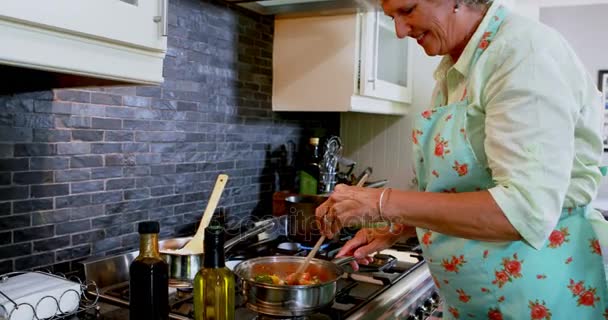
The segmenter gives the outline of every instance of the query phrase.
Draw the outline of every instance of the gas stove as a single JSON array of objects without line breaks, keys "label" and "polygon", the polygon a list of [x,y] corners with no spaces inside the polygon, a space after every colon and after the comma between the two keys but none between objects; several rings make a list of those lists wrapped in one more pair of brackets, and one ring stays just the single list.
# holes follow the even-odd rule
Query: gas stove
[{"label": "gas stove", "polygon": [[[337,290],[334,303],[329,307],[304,317],[288,318],[312,320],[323,319],[410,319],[414,320],[437,319],[439,299],[427,266],[420,253],[417,241],[413,238],[374,255],[374,262],[368,266],[363,266],[355,273],[349,266],[345,266],[346,274],[337,281]],[[98,295],[102,301],[126,307],[128,306],[128,268],[131,261],[137,256],[137,251],[120,255],[90,260],[83,262],[86,278],[96,282],[100,289]],[[279,227],[259,235],[251,240],[245,241],[226,253],[226,264],[230,269],[243,260],[261,256],[279,255],[306,256],[311,248],[291,241],[284,228],[285,220],[280,218],[274,218]],[[187,288],[170,288],[170,319],[183,320],[193,319],[192,290]],[[235,319],[270,319],[275,320],[283,318],[256,312],[255,306],[248,305],[237,280]],[[333,259],[346,240],[353,236],[345,231],[341,238],[325,243],[317,253],[315,258],[327,260]]]}]

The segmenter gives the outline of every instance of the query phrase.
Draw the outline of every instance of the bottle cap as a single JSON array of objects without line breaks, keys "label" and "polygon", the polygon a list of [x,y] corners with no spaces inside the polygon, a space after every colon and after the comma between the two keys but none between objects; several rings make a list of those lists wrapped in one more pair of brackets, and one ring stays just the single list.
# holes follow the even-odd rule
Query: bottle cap
[{"label": "bottle cap", "polygon": [[209,225],[205,229],[205,237],[204,246],[208,245],[215,246],[218,244],[223,245],[224,241],[224,229],[222,225],[221,225],[216,221],[211,221]]},{"label": "bottle cap", "polygon": [[313,145],[318,145],[319,143],[319,138],[317,137],[313,137],[309,139],[309,143]]},{"label": "bottle cap", "polygon": [[138,224],[138,232],[141,234],[146,234],[159,233],[160,229],[159,223],[156,221],[143,221]]},{"label": "bottle cap", "polygon": [[205,235],[213,236],[217,236],[222,235],[224,231],[222,226],[221,225],[216,219],[215,221],[211,221],[209,224],[205,229]]},{"label": "bottle cap", "polygon": [[204,255],[203,266],[207,268],[220,268],[225,266],[224,245],[224,228],[218,223],[211,222],[205,229],[204,248]]}]

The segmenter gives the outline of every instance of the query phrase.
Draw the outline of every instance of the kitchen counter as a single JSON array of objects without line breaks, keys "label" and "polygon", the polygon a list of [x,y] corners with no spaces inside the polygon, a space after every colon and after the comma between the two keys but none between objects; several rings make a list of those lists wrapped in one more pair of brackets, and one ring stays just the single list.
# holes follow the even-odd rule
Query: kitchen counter
[{"label": "kitchen counter", "polygon": [[[95,319],[112,320],[125,320],[129,319],[129,310],[126,308],[108,304],[103,302],[98,302],[99,310],[99,316]],[[91,314],[95,314],[94,310]],[[89,318],[84,318],[87,319]]]},{"label": "kitchen counter", "polygon": [[68,320],[128,320],[129,318],[129,310],[126,308],[109,304],[104,302],[98,302],[96,307],[91,308],[85,311],[79,313],[64,319]]}]

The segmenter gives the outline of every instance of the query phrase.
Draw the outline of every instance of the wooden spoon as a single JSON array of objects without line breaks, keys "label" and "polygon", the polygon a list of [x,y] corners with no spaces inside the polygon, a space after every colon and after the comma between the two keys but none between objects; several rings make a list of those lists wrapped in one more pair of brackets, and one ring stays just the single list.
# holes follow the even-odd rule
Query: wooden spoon
[{"label": "wooden spoon", "polygon": [[176,251],[177,254],[200,254],[204,252],[204,247],[203,245],[205,229],[209,224],[213,215],[228,179],[228,175],[224,174],[220,174],[217,179],[206,208],[196,233],[190,241],[182,248]]},{"label": "wooden spoon", "polygon": [[[308,267],[309,264],[312,259],[316,254],[323,242],[325,241],[326,237],[322,235],[307,256],[305,260],[300,266],[295,273],[295,279],[298,279],[298,276],[304,272]],[[359,181],[356,186],[358,187],[362,187],[368,178],[370,173],[366,172],[362,178]]]}]

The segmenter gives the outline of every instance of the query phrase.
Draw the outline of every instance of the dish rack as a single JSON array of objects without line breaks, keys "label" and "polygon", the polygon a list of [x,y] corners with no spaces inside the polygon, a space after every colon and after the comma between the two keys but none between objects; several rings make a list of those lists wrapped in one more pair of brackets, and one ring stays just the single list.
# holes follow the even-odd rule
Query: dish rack
[{"label": "dish rack", "polygon": [[[0,275],[0,284],[6,282],[9,278],[26,274],[40,274],[49,277],[71,282],[80,286],[80,293],[73,289],[66,289],[59,297],[59,301],[56,297],[49,295],[45,295],[39,298],[36,303],[30,303],[24,302],[18,303],[0,290],[0,298],[8,299],[8,303],[14,306],[9,314],[4,305],[0,304],[0,311],[4,311],[4,315],[8,313],[8,318],[3,317],[0,312],[0,320],[14,320],[17,318],[21,319],[23,317],[13,316],[19,308],[31,308],[33,316],[31,320],[51,320],[64,319],[68,317],[96,307],[98,302],[99,290],[94,281],[88,281],[82,282],[78,277],[74,276],[67,277],[63,274],[54,274],[49,272],[35,271],[26,271],[22,272],[13,272]],[[60,307],[62,298],[67,294],[74,294],[78,295],[78,307],[69,312],[63,312]],[[47,303],[54,303],[57,308],[53,316],[44,318],[37,314],[38,307],[44,300]]]}]

